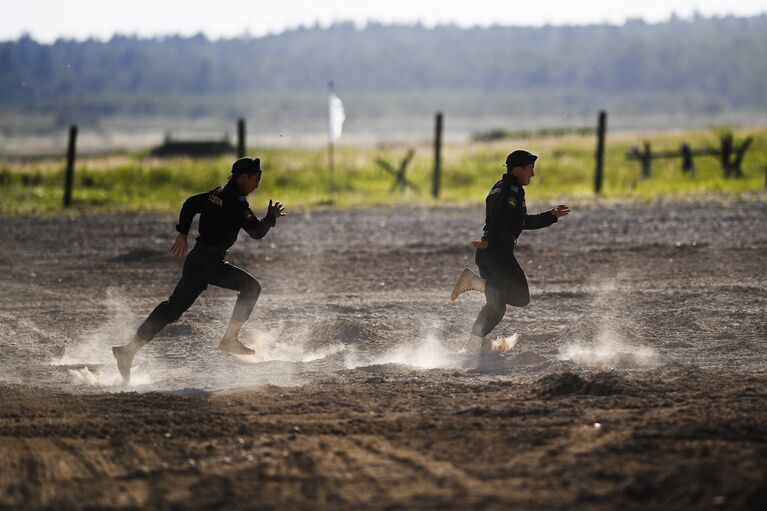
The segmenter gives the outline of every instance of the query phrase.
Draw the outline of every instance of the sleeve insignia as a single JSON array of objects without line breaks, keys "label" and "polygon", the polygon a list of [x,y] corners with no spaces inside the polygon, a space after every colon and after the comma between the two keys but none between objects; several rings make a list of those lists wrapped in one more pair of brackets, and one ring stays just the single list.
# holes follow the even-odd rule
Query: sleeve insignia
[{"label": "sleeve insignia", "polygon": [[508,198],[508,205],[513,208],[516,208],[517,204],[517,200],[516,197],[512,196]]}]

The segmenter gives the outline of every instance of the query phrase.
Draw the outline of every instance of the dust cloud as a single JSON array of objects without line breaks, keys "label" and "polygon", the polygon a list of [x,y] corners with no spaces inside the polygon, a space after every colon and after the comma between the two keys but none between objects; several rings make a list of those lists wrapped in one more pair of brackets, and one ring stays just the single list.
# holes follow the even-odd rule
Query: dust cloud
[{"label": "dust cloud", "polygon": [[121,295],[120,290],[111,287],[106,289],[105,296],[103,303],[107,310],[107,321],[93,330],[86,333],[79,339],[66,345],[64,353],[61,357],[54,358],[51,362],[52,365],[97,365],[110,364],[114,362],[110,347],[128,342],[138,323],[138,319],[130,308],[126,299]]},{"label": "dust cloud", "polygon": [[289,331],[283,324],[279,324],[275,329],[260,328],[241,333],[240,339],[244,344],[256,351],[256,355],[239,357],[243,361],[253,363],[270,361],[312,362],[345,350],[345,346],[340,343],[329,344],[317,349],[310,349],[306,348],[311,339],[311,329],[306,325],[297,331]]},{"label": "dust cloud", "polygon": [[[72,383],[79,385],[92,386],[105,388],[121,386],[123,381],[117,369],[111,350],[111,346],[123,344],[129,341],[138,323],[138,319],[119,289],[111,287],[106,289],[103,303],[107,310],[107,321],[85,334],[79,339],[67,345],[62,356],[53,358],[50,365],[66,367]],[[152,372],[163,370],[159,361],[153,364],[152,371],[145,363],[136,363],[131,376],[130,386],[141,386],[150,385],[154,380]]]},{"label": "dust cloud", "polygon": [[[93,371],[87,366],[80,368],[72,368],[67,370],[72,379],[72,383],[83,385],[99,387],[117,387],[123,385],[123,380],[116,368],[97,368]],[[138,368],[131,376],[129,385],[136,386],[143,386],[152,384],[153,380],[149,373]]]},{"label": "dust cloud", "polygon": [[443,345],[440,340],[433,335],[429,335],[424,338],[402,343],[380,356],[366,363],[359,363],[349,368],[367,365],[399,364],[412,366],[427,369],[455,367],[455,361],[451,358],[451,354]]},{"label": "dust cloud", "polygon": [[636,329],[631,318],[624,313],[619,314],[616,310],[630,309],[622,306],[623,294],[621,287],[622,276],[597,284],[597,293],[591,305],[588,319],[576,323],[565,335],[567,342],[560,346],[558,358],[578,365],[600,367],[651,367],[660,364],[657,352],[650,347],[643,345],[640,332]]},{"label": "dust cloud", "polygon": [[579,365],[602,367],[648,367],[658,365],[659,361],[658,355],[651,347],[629,344],[617,330],[607,324],[603,324],[601,329],[593,340],[579,340],[571,344],[560,347],[559,359],[572,362]]}]

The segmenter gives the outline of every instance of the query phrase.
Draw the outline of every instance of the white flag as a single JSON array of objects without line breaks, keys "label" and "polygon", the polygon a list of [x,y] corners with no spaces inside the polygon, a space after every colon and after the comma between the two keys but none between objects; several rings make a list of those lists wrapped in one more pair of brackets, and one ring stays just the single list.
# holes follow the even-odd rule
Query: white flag
[{"label": "white flag", "polygon": [[333,91],[329,91],[329,139],[331,144],[337,143],[341,136],[343,124],[345,120],[345,116],[343,104],[339,97],[333,92]]}]

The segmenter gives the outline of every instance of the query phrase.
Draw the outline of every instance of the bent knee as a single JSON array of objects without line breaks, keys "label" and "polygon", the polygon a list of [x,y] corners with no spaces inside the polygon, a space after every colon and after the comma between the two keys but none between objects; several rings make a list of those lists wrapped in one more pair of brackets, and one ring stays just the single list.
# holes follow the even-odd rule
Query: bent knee
[{"label": "bent knee", "polygon": [[530,302],[530,298],[529,294],[525,295],[520,295],[509,298],[508,304],[517,307],[522,307],[527,306]]},{"label": "bent knee", "polygon": [[246,297],[257,299],[261,292],[262,288],[260,283],[255,279],[250,279],[247,283],[241,290],[241,294]]}]

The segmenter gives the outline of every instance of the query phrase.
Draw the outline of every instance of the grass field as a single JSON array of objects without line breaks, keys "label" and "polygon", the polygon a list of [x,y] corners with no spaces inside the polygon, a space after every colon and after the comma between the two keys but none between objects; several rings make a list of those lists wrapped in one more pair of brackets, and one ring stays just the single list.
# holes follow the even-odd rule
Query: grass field
[{"label": "grass field", "polygon": [[[430,146],[419,146],[406,174],[418,190],[392,191],[393,178],[374,162],[380,157],[396,167],[409,149],[403,145],[375,148],[339,147],[336,151],[336,169],[332,181],[328,168],[326,150],[250,148],[249,154],[261,156],[265,172],[261,187],[251,202],[257,210],[269,198],[281,200],[289,207],[309,207],[327,205],[342,207],[363,207],[378,204],[402,204],[477,203],[483,200],[490,186],[505,171],[501,164],[509,150],[524,147],[540,155],[535,177],[528,189],[528,197],[534,200],[576,200],[593,196],[595,139],[594,135],[573,134],[561,136],[537,136],[461,145],[446,145],[443,150],[443,174],[440,199],[431,198],[433,150]],[[647,139],[655,150],[677,149],[683,141],[695,147],[717,147],[724,128],[689,131],[608,134],[603,195],[609,198],[629,197],[648,198],[671,194],[722,193],[735,194],[765,190],[767,166],[767,127],[733,129],[737,144],[748,135],[755,139],[743,162],[744,178],[724,179],[717,157],[697,156],[695,176],[682,172],[680,159],[654,160],[650,179],[641,178],[639,163],[625,158],[629,147]],[[128,155],[77,159],[72,211],[155,211],[176,212],[187,196],[209,189],[225,181],[233,158],[159,160],[138,152]],[[0,163],[0,213],[57,213],[63,211],[64,158],[24,163],[12,162]]]}]

